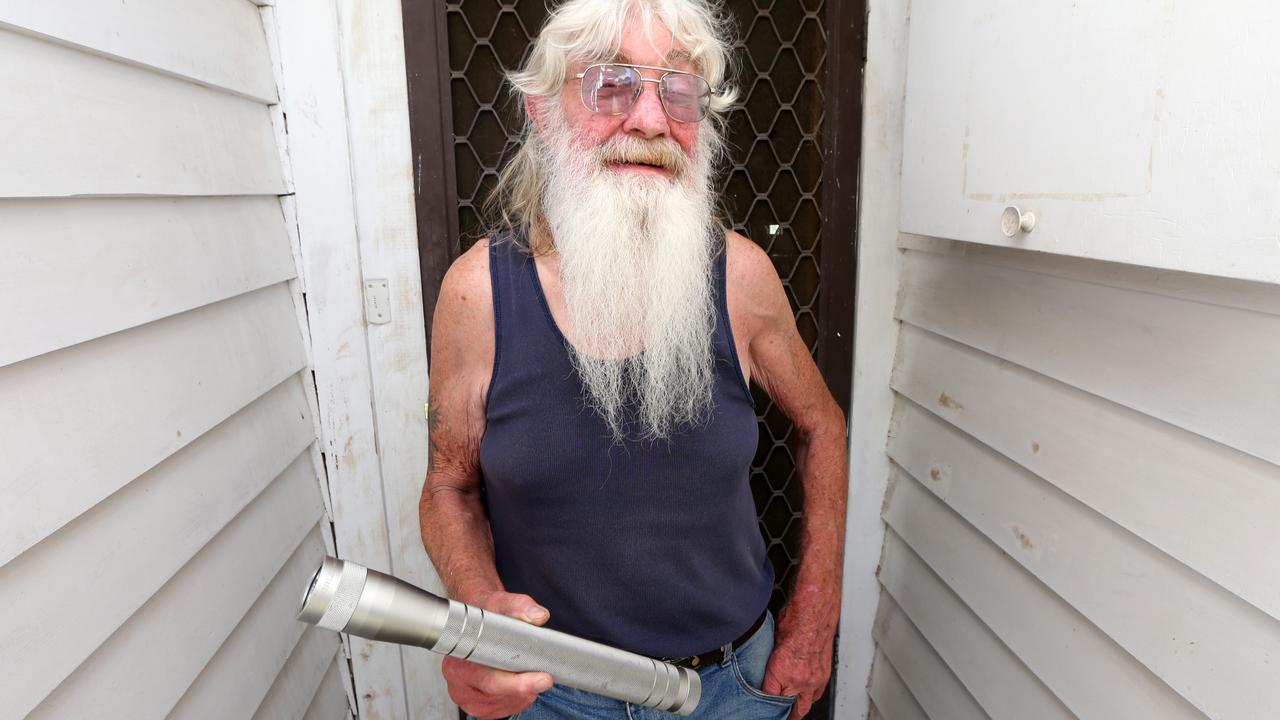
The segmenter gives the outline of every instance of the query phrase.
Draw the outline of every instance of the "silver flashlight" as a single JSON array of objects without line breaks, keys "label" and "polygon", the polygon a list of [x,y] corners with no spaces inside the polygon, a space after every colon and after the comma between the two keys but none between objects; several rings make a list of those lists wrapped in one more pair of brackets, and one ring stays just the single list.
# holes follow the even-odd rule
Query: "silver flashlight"
[{"label": "silver flashlight", "polygon": [[686,716],[694,712],[700,700],[701,684],[697,672],[525,622],[435,595],[398,579],[347,561],[327,556],[304,592],[298,619],[316,626],[369,639],[423,647],[434,652],[513,672],[541,671],[550,673],[556,683],[634,704]]}]

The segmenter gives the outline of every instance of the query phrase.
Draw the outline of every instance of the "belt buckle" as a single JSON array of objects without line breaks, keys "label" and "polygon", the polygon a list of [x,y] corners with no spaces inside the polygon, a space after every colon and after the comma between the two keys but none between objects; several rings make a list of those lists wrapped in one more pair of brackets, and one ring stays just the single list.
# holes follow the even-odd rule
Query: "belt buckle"
[{"label": "belt buckle", "polygon": [[663,662],[679,667],[684,667],[696,669],[702,666],[701,656],[696,656],[668,657],[658,658]]},{"label": "belt buckle", "polygon": [[728,643],[714,650],[699,655],[678,657],[664,657],[658,659],[669,664],[699,670],[704,667],[715,664],[727,656],[733,643]]}]

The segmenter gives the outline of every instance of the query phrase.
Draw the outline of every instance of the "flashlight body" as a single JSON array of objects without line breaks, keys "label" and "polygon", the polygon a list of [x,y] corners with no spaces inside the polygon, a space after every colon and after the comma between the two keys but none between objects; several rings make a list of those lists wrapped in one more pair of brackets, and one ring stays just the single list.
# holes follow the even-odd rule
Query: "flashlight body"
[{"label": "flashlight body", "polygon": [[688,703],[692,691],[700,694],[700,682],[695,672],[554,630],[533,626],[515,619],[450,600],[449,621],[444,634],[431,649],[436,652],[509,671],[547,671],[559,683],[639,705],[673,711]]},{"label": "flashlight body", "polygon": [[697,708],[701,692],[700,678],[694,671],[550,629],[535,626],[473,606],[434,595],[398,579],[346,561],[327,557],[305,592],[298,618],[318,626],[371,639],[413,645],[490,667],[515,672],[542,671],[550,673],[556,683],[646,707],[688,716]]}]

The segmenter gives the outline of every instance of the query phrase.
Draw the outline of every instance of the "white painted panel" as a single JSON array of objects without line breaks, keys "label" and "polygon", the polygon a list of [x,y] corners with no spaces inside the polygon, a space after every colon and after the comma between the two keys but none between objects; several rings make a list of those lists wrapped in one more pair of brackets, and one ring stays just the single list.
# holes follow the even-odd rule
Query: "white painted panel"
[{"label": "white painted panel", "polygon": [[899,316],[906,321],[1267,460],[1280,465],[1280,423],[1275,422],[1280,393],[1280,317],[1181,300],[925,253],[909,252]]},{"label": "white painted panel", "polygon": [[317,694],[328,670],[333,664],[340,650],[339,636],[331,631],[311,627],[306,629],[299,641],[290,653],[287,663],[275,679],[269,691],[253,715],[253,720],[300,720]]},{"label": "white painted panel", "polygon": [[[328,480],[331,488],[336,543],[344,557],[381,571],[392,570],[386,495],[381,483],[369,342],[363,315],[361,258],[358,240],[351,148],[341,62],[340,17],[336,0],[280,0],[273,11],[278,27],[279,58],[285,79],[281,101],[289,120],[289,137],[304,282],[310,318],[309,326]],[[350,643],[357,710],[364,717],[394,717],[404,712],[406,692],[401,650],[395,646],[352,637]]]},{"label": "white painted panel", "polygon": [[870,718],[874,718],[877,710],[885,720],[930,720],[921,708],[887,659],[882,653],[876,652],[869,687],[870,696],[874,703]]},{"label": "white painted panel", "polygon": [[1040,681],[954,594],[896,535],[889,533],[886,538],[880,579],[886,590],[906,615],[990,717],[996,720],[1022,720],[1026,718],[1041,720],[1072,720],[1076,718]]},{"label": "white painted panel", "polygon": [[[1160,58],[1167,0],[1132,0],[1122,3],[1086,2],[1002,2],[995,0],[965,16],[965,45],[973,50],[968,89],[966,115],[962,186],[966,197],[978,199],[1103,198],[1140,196],[1151,191],[1151,163],[1161,97]],[[918,94],[928,97],[932,88],[915,86],[914,81],[927,82],[920,74],[912,74],[909,92],[914,112]],[[1053,28],[1051,39],[1035,29]]]},{"label": "white painted panel", "polygon": [[300,379],[295,376],[15,559],[0,568],[0,606],[8,610],[0,619],[0,656],[24,658],[0,675],[0,695],[27,708],[36,703],[82,662],[314,441]]},{"label": "white painted panel", "polygon": [[170,718],[200,720],[207,718],[246,718],[251,716],[269,691],[276,677],[285,666],[290,654],[308,626],[295,618],[301,593],[325,556],[324,544],[318,533],[312,532],[271,582],[169,714]]},{"label": "white painted panel", "polygon": [[[1242,552],[1242,548],[1280,547],[1280,526],[1274,521],[1280,504],[1280,467],[1276,466],[941,337],[908,325],[903,328],[900,362],[893,386],[906,396],[1130,531],[1274,616],[1280,619],[1280,578],[1270,553]],[[939,466],[940,474],[951,475],[948,469]]]},{"label": "white painted panel", "polygon": [[0,119],[0,137],[10,139],[0,146],[0,197],[149,194],[168,195],[227,195],[276,194],[284,189],[268,108],[261,103],[10,31],[0,30]]},{"label": "white painted panel", "polygon": [[[918,0],[912,4],[903,152],[901,229],[913,233],[1166,268],[1277,282],[1280,272],[1280,142],[1267,119],[1280,115],[1280,57],[1262,40],[1280,32],[1280,5],[1264,0],[1231,0],[1225,3],[1176,3],[1171,0],[1143,0],[1119,3],[1061,0],[1027,3],[1012,0]],[[1009,239],[1000,232],[1000,212],[1011,202],[1038,214],[1034,232]]]},{"label": "white painted panel", "polygon": [[953,720],[986,720],[987,715],[930,645],[887,593],[882,593],[874,628],[879,648],[898,672],[910,692],[930,718]]},{"label": "white painted panel", "polygon": [[886,503],[885,520],[911,548],[1078,717],[1094,720],[1131,720],[1138,718],[1201,720],[1205,717],[1068,604],[904,473],[896,471]]},{"label": "white painted panel", "polygon": [[223,198],[0,200],[0,247],[4,248],[6,261],[0,265],[0,326],[6,329],[5,343],[0,344],[0,366],[280,282],[296,275],[278,200],[272,196]]},{"label": "white painted panel", "polygon": [[[171,709],[295,551],[316,554],[323,545],[320,528],[321,508],[310,463],[304,456],[292,465],[136,613],[42,703],[31,716],[35,720],[90,716],[98,720],[162,717]],[[292,611],[282,622],[293,623]],[[292,597],[300,597],[301,586]]]},{"label": "white painted panel", "polygon": [[0,475],[0,495],[11,500],[0,505],[0,564],[8,561],[304,367],[304,361],[296,319],[286,286],[278,285],[0,369],[0,406],[7,410],[0,418],[0,457],[6,458],[6,472]]},{"label": "white painted panel", "polygon": [[343,692],[342,687],[346,673],[341,670],[338,663],[346,663],[339,657],[330,667],[321,684],[319,691],[304,716],[304,720],[345,720],[352,717],[346,696]]},{"label": "white painted panel", "polygon": [[1202,711],[1214,718],[1254,718],[1280,715],[1280,694],[1275,692],[1275,674],[1268,664],[1280,655],[1280,623],[1269,616],[943,422],[909,401],[903,406],[889,450],[893,460],[940,495],[943,501]]},{"label": "white painted panel", "polygon": [[[428,397],[427,350],[414,199],[413,150],[410,140],[401,0],[367,0],[361,3],[339,2],[342,76],[346,102],[360,269],[364,278],[387,278],[390,290],[389,323],[366,325],[380,474],[369,475],[365,482],[381,478],[384,504],[372,503],[352,519],[358,523],[369,512],[386,515],[391,567],[399,578],[441,594],[444,590],[423,547],[418,509],[427,466],[427,422],[423,411]],[[439,670],[442,657],[421,648],[402,648],[405,676],[410,718],[449,720],[458,716]],[[362,494],[374,502],[375,494]]]},{"label": "white painted panel", "polygon": [[275,101],[275,87],[259,12],[252,4],[222,0],[187,0],[179,4],[168,0],[133,0],[113,4],[96,0],[9,0],[0,7],[0,24],[51,38],[205,84],[226,89],[270,103]]}]

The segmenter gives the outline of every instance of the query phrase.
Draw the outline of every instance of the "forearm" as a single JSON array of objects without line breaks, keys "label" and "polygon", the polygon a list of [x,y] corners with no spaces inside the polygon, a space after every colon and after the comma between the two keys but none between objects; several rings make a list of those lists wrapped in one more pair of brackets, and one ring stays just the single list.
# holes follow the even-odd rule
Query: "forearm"
[{"label": "forearm", "polygon": [[794,588],[788,610],[792,623],[820,634],[833,633],[839,616],[848,479],[845,426],[839,410],[832,408],[823,421],[814,424],[812,428],[801,430],[801,441],[797,456],[797,471],[804,493],[799,560]]},{"label": "forearm", "polygon": [[779,617],[775,632],[775,644],[762,687],[765,693],[796,696],[797,700],[791,718],[803,718],[828,683],[833,661],[833,641],[839,617],[845,508],[847,489],[844,422],[838,410],[831,402],[830,410],[820,413],[817,421],[807,414],[797,424],[801,442],[797,450],[797,472],[804,489],[803,518],[799,565],[791,598]]},{"label": "forearm", "polygon": [[444,472],[430,472],[420,502],[420,523],[423,543],[450,597],[465,602],[477,604],[493,592],[504,589],[496,570],[492,537],[488,520],[478,489],[470,489],[466,483],[453,482]]}]

